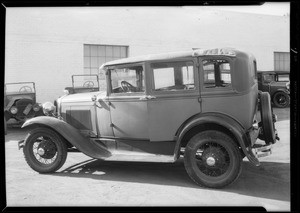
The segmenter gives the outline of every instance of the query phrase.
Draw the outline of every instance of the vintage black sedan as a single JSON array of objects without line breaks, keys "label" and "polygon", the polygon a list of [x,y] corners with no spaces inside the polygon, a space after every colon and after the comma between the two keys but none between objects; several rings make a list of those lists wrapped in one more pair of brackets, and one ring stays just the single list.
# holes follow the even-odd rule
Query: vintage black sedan
[{"label": "vintage black sedan", "polygon": [[290,80],[289,75],[290,77],[290,72],[288,71],[258,71],[257,76],[258,74],[258,89],[265,92],[269,92],[272,101],[275,106],[279,108],[284,108],[289,106],[290,102]]}]

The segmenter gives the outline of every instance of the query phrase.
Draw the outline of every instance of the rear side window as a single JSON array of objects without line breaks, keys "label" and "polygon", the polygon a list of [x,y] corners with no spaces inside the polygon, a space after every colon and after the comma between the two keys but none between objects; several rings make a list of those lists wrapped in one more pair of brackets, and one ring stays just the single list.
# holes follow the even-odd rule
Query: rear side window
[{"label": "rear side window", "polygon": [[153,70],[154,82],[154,90],[157,91],[166,91],[189,90],[193,90],[195,89],[194,78],[194,65],[192,61],[184,61],[180,62],[169,62],[155,63],[151,64],[151,69]]},{"label": "rear side window", "polygon": [[227,87],[231,86],[231,69],[229,61],[222,59],[208,59],[202,61],[204,74],[204,88]]}]

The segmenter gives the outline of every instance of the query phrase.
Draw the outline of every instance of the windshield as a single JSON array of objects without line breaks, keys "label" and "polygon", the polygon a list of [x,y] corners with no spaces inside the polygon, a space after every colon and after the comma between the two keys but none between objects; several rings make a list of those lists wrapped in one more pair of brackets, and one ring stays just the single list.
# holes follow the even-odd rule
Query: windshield
[{"label": "windshield", "polygon": [[26,82],[22,83],[9,83],[5,84],[5,93],[8,94],[16,94],[16,93],[20,94],[35,93],[35,91],[34,84],[31,82]]},{"label": "windshield", "polygon": [[275,75],[271,74],[267,74],[263,76],[264,82],[270,82],[275,81]]},{"label": "windshield", "polygon": [[98,88],[98,76],[96,75],[73,75],[72,77],[73,83],[73,87],[76,88],[86,87],[87,88]]}]

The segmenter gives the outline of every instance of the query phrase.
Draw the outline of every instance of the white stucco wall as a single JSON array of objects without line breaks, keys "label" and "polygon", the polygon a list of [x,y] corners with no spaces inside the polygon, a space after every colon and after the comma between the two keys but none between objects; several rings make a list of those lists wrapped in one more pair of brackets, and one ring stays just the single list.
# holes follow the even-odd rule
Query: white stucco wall
[{"label": "white stucco wall", "polygon": [[160,7],[124,7],[120,8],[82,7],[79,8],[7,8],[6,25],[5,82],[30,81],[36,82],[37,94],[37,101],[42,102],[54,99],[61,95],[64,88],[71,85],[71,74],[83,74],[83,44],[122,45],[129,45],[129,56],[180,50],[187,50],[198,47],[203,48],[232,47],[253,53],[257,59],[259,70],[274,70],[273,51],[289,52],[289,16],[281,16],[262,15],[219,11],[212,8]]}]

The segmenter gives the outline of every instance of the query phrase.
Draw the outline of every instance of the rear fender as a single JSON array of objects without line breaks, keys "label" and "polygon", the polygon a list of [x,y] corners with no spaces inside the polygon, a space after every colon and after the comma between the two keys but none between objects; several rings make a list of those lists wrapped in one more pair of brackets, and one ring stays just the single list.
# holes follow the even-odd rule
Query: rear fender
[{"label": "rear fender", "polygon": [[210,124],[214,124],[226,129],[233,135],[237,143],[238,143],[246,157],[248,158],[250,162],[256,166],[260,165],[258,160],[252,152],[250,139],[248,138],[245,129],[237,121],[230,117],[226,115],[218,113],[203,113],[205,114],[198,115],[193,118],[185,123],[183,127],[181,127],[177,134],[176,140],[175,153],[175,159],[179,157],[180,149],[183,142],[184,137],[195,127],[197,127],[205,129],[205,125],[206,126]]},{"label": "rear fender", "polygon": [[45,116],[40,116],[27,120],[22,126],[22,128],[33,126],[33,125],[46,126],[52,129],[58,133],[70,143],[83,153],[93,158],[99,159],[111,156],[111,153],[104,147],[99,144],[96,143],[88,137],[83,136],[80,132],[80,131],[64,121],[53,117]]}]

